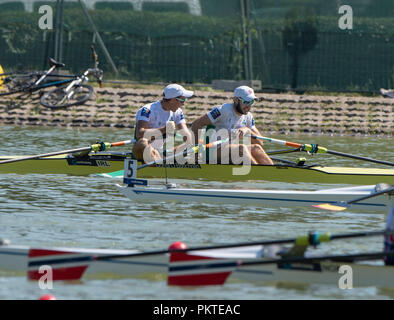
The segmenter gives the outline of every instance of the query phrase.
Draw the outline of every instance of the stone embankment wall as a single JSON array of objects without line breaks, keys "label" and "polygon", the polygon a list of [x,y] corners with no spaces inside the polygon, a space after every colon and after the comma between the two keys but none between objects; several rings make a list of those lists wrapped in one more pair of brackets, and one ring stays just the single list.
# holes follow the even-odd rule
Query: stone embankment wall
[{"label": "stone embankment wall", "polygon": [[[388,99],[377,97],[352,97],[316,96],[281,94],[263,94],[259,93],[260,101],[254,105],[252,109],[257,125],[261,132],[322,134],[342,135],[340,134],[363,135],[371,134],[376,135],[392,136],[394,124],[394,99]],[[135,124],[135,115],[138,109],[145,104],[156,101],[161,98],[162,90],[156,90],[124,88],[95,88],[95,97],[83,105],[71,107],[65,109],[53,110],[43,107],[39,102],[39,94],[33,95],[23,100],[15,98],[18,95],[0,97],[0,124],[24,126],[31,125],[73,127],[100,127],[133,128]],[[185,111],[186,118],[189,124],[195,119],[216,105],[231,101],[232,93],[205,91],[195,91],[196,95],[186,103]]]}]

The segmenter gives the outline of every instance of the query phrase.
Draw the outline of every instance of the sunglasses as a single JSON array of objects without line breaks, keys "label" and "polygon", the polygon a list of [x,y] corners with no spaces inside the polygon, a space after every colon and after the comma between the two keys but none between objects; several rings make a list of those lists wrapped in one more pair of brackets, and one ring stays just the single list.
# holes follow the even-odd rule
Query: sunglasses
[{"label": "sunglasses", "polygon": [[183,103],[185,103],[186,102],[188,98],[180,99],[182,98],[174,98],[177,100]]},{"label": "sunglasses", "polygon": [[254,99],[249,101],[245,100],[241,98],[238,98],[244,105],[249,106],[253,105],[255,101]]}]

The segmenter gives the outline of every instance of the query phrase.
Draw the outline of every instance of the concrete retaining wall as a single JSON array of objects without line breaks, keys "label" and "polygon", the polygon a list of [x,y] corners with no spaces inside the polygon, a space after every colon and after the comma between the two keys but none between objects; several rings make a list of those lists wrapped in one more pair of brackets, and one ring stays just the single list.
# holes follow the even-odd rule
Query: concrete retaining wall
[{"label": "concrete retaining wall", "polygon": [[[338,135],[342,134],[363,135],[372,134],[376,135],[393,136],[394,118],[394,99],[357,97],[310,96],[283,94],[258,94],[262,99],[251,108],[260,132],[279,133],[283,134],[290,133],[330,134]],[[0,97],[0,124],[17,125],[29,125],[75,127],[106,127],[133,128],[135,123],[135,114],[142,105],[161,99],[162,90],[111,88],[95,89],[96,93],[94,99],[82,105],[60,110],[50,110],[40,105],[38,94],[21,101],[13,96]],[[189,123],[216,105],[231,101],[232,94],[225,92],[196,91],[196,96],[187,102],[185,112],[186,118]]]}]

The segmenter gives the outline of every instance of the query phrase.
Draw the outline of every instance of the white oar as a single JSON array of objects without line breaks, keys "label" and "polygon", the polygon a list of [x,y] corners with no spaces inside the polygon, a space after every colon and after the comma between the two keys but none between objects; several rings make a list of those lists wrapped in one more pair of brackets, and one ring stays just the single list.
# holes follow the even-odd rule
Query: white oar
[{"label": "white oar", "polygon": [[81,152],[88,151],[104,151],[109,149],[112,147],[122,146],[124,145],[131,144],[135,142],[135,140],[125,140],[127,141],[113,142],[114,143],[105,142],[94,144],[90,146],[76,149],[58,151],[56,152],[42,154],[24,157],[11,159],[0,161],[0,164],[4,164],[9,163],[21,161],[30,160],[47,157],[54,156],[62,154],[68,154]]}]

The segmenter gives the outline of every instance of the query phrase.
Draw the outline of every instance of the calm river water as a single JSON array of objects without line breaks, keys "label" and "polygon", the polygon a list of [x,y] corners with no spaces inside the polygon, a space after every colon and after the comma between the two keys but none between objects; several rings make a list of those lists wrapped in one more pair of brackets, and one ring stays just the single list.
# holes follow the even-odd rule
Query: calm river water
[{"label": "calm river water", "polygon": [[[380,229],[384,227],[384,215],[377,213],[363,213],[352,210],[338,213],[325,212],[312,208],[262,208],[228,205],[157,203],[134,203],[118,192],[113,181],[95,176],[81,177],[62,175],[32,175],[2,174],[0,178],[0,238],[10,239],[13,244],[43,246],[58,246],[149,250],[164,249],[174,241],[181,240],[192,246],[286,238],[304,234],[312,230],[327,231],[338,233]],[[280,299],[394,299],[394,291],[371,288],[355,288],[351,290],[340,290],[337,285],[327,286],[318,285],[298,286],[287,284],[260,286],[244,283],[230,283],[220,287],[186,288],[168,287],[165,282],[151,279],[89,279],[76,284],[55,283],[53,290],[41,291],[36,283],[27,281],[25,277],[0,275],[0,299],[36,299],[45,293],[51,292],[59,299]],[[35,154],[86,146],[97,141],[116,141],[129,139],[132,133],[127,130],[97,129],[75,129],[2,126],[0,130],[0,155]],[[273,137],[292,141],[318,143],[334,150],[393,161],[393,140],[388,138],[365,137],[287,136],[274,135]],[[369,238],[350,241],[339,241],[319,247],[318,252],[327,253],[348,253],[363,250],[381,250],[382,238]],[[323,155],[317,155],[309,162],[336,165],[369,167],[369,163]],[[256,184],[248,182],[237,185],[252,187],[285,188],[290,185],[263,183]],[[293,188],[323,188],[329,185],[310,185],[295,184]],[[200,181],[189,181],[190,186],[207,186]],[[277,146],[266,144],[266,150],[278,150]],[[208,183],[209,186],[220,186],[220,183]]]}]

